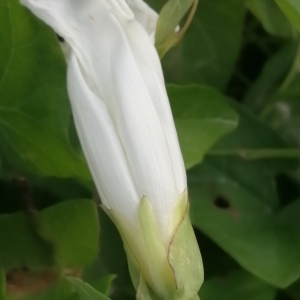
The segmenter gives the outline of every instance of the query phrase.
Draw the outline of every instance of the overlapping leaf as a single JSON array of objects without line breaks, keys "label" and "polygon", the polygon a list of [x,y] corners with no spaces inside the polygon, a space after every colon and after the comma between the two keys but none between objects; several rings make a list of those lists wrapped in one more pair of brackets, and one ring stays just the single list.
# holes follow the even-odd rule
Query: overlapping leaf
[{"label": "overlapping leaf", "polygon": [[0,265],[6,269],[20,268],[24,266],[33,269],[43,269],[58,265],[62,268],[82,268],[94,260],[98,251],[98,238],[99,230],[95,205],[89,200],[72,200],[66,201],[43,210],[34,216],[28,215],[22,212],[0,216],[0,238],[1,242],[0,255]]},{"label": "overlapping leaf", "polygon": [[18,213],[3,215],[0,216],[0,238],[1,242],[0,253],[0,266],[6,269],[9,269],[26,266],[35,269],[42,267],[50,267],[54,262],[50,245],[48,244],[39,237],[34,228],[34,225],[28,216],[24,213],[18,212]]},{"label": "overlapping leaf", "polygon": [[230,132],[237,126],[238,120],[238,116],[228,103],[227,98],[225,97],[215,89],[204,86],[191,85],[189,86],[182,86],[168,85],[168,91],[169,97],[182,152],[184,157],[185,165],[187,169],[202,161],[204,155],[221,137]]},{"label": "overlapping leaf", "polygon": [[290,38],[294,35],[293,28],[289,21],[278,6],[274,0],[247,0],[247,6],[250,10],[261,22],[266,31],[273,35],[286,38]]},{"label": "overlapping leaf", "polygon": [[292,66],[295,56],[297,52],[298,44],[297,42],[291,42],[286,45],[279,51],[269,59],[262,70],[260,75],[251,87],[247,92],[245,96],[243,101],[246,106],[251,109],[258,112],[266,105],[282,85]]},{"label": "overlapping leaf", "polygon": [[[207,84],[219,88],[225,87],[233,71],[235,63],[237,59],[241,44],[241,38],[244,16],[245,6],[242,0],[229,0],[225,1],[221,0],[200,0],[196,13],[182,43],[177,46],[167,54],[163,60],[164,69],[167,82],[174,83],[196,83]],[[159,1],[155,0],[146,1],[155,8],[159,7]]]},{"label": "overlapping leaf", "polygon": [[261,160],[254,163],[238,158],[242,152],[248,148],[258,150],[260,146],[266,149],[279,148],[284,149],[284,144],[273,131],[250,115],[240,110],[240,125],[238,129],[223,139],[214,149],[229,149],[231,154],[237,154],[230,157],[209,157],[197,168],[192,169],[188,174],[189,182],[189,190],[191,202],[191,217],[193,223],[239,262],[243,267],[262,279],[274,285],[281,287],[286,287],[300,277],[300,265],[293,262],[300,260],[300,234],[280,223],[277,219],[276,210],[278,202],[274,181],[275,174],[282,170],[287,169],[293,165],[293,161],[276,159]]},{"label": "overlapping leaf", "polygon": [[40,235],[54,246],[54,250],[56,262],[62,267],[82,268],[87,265],[93,262],[97,255],[98,251],[99,227],[97,217],[98,217],[95,205],[91,200],[78,199],[76,200],[65,201],[54,206],[45,209],[40,212],[38,216],[39,228]]},{"label": "overlapping leaf", "polygon": [[55,34],[15,0],[3,0],[0,7],[0,42],[1,46],[0,67],[0,133],[1,149],[10,163],[20,170],[49,176],[68,177],[78,177],[86,180],[90,177],[83,159],[77,155],[71,146],[68,137],[68,129],[70,118],[70,110],[66,91],[65,74],[65,64]]},{"label": "overlapping leaf", "polygon": [[275,0],[282,10],[299,31],[300,31],[300,2],[297,0]]},{"label": "overlapping leaf", "polygon": [[104,295],[96,290],[91,286],[87,283],[84,282],[79,279],[72,277],[68,277],[68,281],[69,280],[76,291],[78,296],[78,299],[83,300],[109,300],[109,298]]},{"label": "overlapping leaf", "polygon": [[203,285],[201,289],[199,294],[202,300],[234,300],[238,299],[249,300],[274,300],[276,295],[276,288],[269,285],[243,270],[236,270],[225,274],[221,276],[217,276],[206,281]]}]

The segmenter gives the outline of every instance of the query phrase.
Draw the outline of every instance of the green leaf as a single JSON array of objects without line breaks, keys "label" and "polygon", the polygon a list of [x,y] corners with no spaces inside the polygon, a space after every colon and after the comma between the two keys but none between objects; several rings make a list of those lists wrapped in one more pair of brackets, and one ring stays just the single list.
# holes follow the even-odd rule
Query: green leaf
[{"label": "green leaf", "polygon": [[160,12],[156,27],[155,44],[159,54],[162,58],[166,52],[172,47],[180,41],[179,34],[175,30],[180,21],[184,16],[193,3],[197,1],[193,0],[169,0],[164,6]]},{"label": "green leaf", "polygon": [[51,247],[40,238],[35,231],[32,223],[28,216],[21,212],[16,213],[0,215],[0,239],[1,243],[0,252],[0,264],[3,268],[8,269],[26,266],[33,269],[51,266],[53,263]]},{"label": "green leaf", "polygon": [[0,269],[0,300],[7,300],[5,299],[6,289],[6,278],[4,269]]},{"label": "green leaf", "polygon": [[[108,297],[109,295],[110,294],[112,281],[115,280],[116,276],[117,275],[107,275],[95,279],[90,282],[89,283],[91,287],[99,292],[104,295]],[[68,297],[68,300],[80,300],[80,297],[77,292],[76,294],[72,294],[74,295],[69,299]],[[118,285],[114,286],[117,288],[115,289],[114,290],[114,297],[116,294],[116,292],[122,290],[120,289],[120,285],[118,282]],[[133,283],[129,282],[130,285],[133,285],[131,284]]]},{"label": "green leaf", "polygon": [[69,177],[74,176],[85,180],[89,179],[89,173],[83,160],[73,149],[69,141],[68,132],[70,117],[70,109],[66,89],[66,69],[64,60],[55,35],[48,27],[32,15],[25,7],[21,6],[18,0],[3,0],[0,7],[0,41],[2,52],[0,59],[0,133],[1,149],[10,163],[18,169],[48,176]]},{"label": "green leaf", "polygon": [[[273,177],[279,172],[288,172],[296,169],[298,165],[298,159],[288,159],[288,156],[280,158],[271,156],[277,151],[284,153],[289,150],[286,144],[281,137],[264,122],[259,119],[239,105],[233,102],[232,104],[239,115],[239,125],[237,129],[218,142],[212,150],[208,153],[220,169],[236,181],[243,185],[246,189],[250,190],[259,198],[275,209],[278,205],[278,199]],[[253,154],[262,154],[270,154],[269,158],[264,160],[260,159],[253,160],[249,160],[251,152]],[[263,189],[260,182],[264,182]]]},{"label": "green leaf", "polygon": [[236,0],[213,0],[200,0],[196,13],[190,26],[182,42],[168,53],[163,60],[163,67],[167,82],[172,83],[198,83],[210,85],[220,89],[225,87],[232,74],[240,49],[245,7],[244,1]]},{"label": "green leaf", "polygon": [[274,0],[247,0],[247,6],[250,10],[261,22],[265,30],[269,33],[273,35],[285,38],[291,38],[294,34],[293,28],[291,24],[275,2]]},{"label": "green leaf", "polygon": [[[277,220],[278,221],[285,226],[292,229],[299,235],[300,235],[300,221],[299,217],[300,213],[300,199],[297,199],[292,202],[288,205],[283,208],[276,216]],[[300,280],[297,280],[297,281],[286,289],[287,292],[293,299],[298,300],[300,299]]]},{"label": "green leaf", "polygon": [[290,21],[294,24],[296,28],[300,31],[300,2],[297,0],[275,0],[276,2],[282,10],[286,15]]},{"label": "green leaf", "polygon": [[300,199],[298,199],[291,202],[291,203],[287,205],[280,211],[276,214],[276,220],[280,223],[289,228],[292,229],[300,235],[300,221],[299,217],[300,213]]},{"label": "green leaf", "polygon": [[24,213],[20,212],[12,214],[0,215],[0,238],[1,242],[0,255],[0,265],[7,269],[26,266],[32,269],[50,267],[56,263],[62,267],[77,268],[81,268],[92,262],[95,259],[98,252],[99,228],[96,208],[93,202],[89,200],[72,200],[65,201],[41,211],[35,216],[29,216]]},{"label": "green leaf", "polygon": [[99,248],[99,228],[97,211],[94,203],[89,200],[77,199],[79,200],[73,200],[65,201],[45,209],[40,212],[38,217],[40,229],[39,232],[43,238],[52,243],[54,247],[56,262],[62,267],[81,268],[91,263],[96,258]]},{"label": "green leaf", "polygon": [[[202,258],[205,265],[204,276],[205,274],[205,281],[213,277],[221,275],[229,272],[240,267],[237,262],[227,253],[223,250],[207,236],[200,231],[196,229],[195,231],[197,239],[199,242]],[[216,256],[218,258],[218,262],[216,265]]]},{"label": "green leaf", "polygon": [[99,209],[99,218],[101,231],[100,238],[100,254],[96,262],[92,265],[84,270],[83,278],[93,286],[94,280],[96,278],[105,276],[108,274],[117,274],[117,278],[114,285],[118,287],[114,289],[114,294],[116,299],[134,299],[136,293],[133,287],[129,274],[127,261],[122,240],[115,226],[105,212],[101,209]]},{"label": "green leaf", "polygon": [[291,298],[295,300],[300,300],[300,280],[296,281],[295,283],[288,287],[286,291]]},{"label": "green leaf", "polygon": [[[27,293],[12,295],[7,296],[6,300],[65,300],[70,298],[70,297],[73,293],[70,283],[64,278],[59,278],[58,280],[49,286],[43,287],[45,288],[40,291],[35,291]],[[33,283],[28,280],[28,284]],[[40,280],[40,285],[44,284]]]},{"label": "green leaf", "polygon": [[91,286],[98,291],[107,296],[109,295],[110,290],[112,282],[114,281],[117,276],[113,274],[105,276],[103,276],[95,279],[91,282]]},{"label": "green leaf", "polygon": [[203,285],[200,291],[200,295],[201,299],[208,300],[231,300],[235,299],[252,300],[274,300],[276,295],[276,289],[243,270],[236,270],[229,273],[206,280]]},{"label": "green leaf", "polygon": [[227,98],[214,89],[208,87],[195,85],[185,86],[181,86],[169,85],[167,89],[178,135],[180,144],[184,159],[185,165],[187,169],[202,161],[204,154],[222,137],[237,127],[238,120],[238,116],[228,103]]},{"label": "green leaf", "polygon": [[[273,98],[273,102],[264,110],[264,120],[268,122],[272,128],[274,128],[283,139],[292,146],[295,147],[295,152],[298,151],[298,157],[300,157],[300,152],[299,145],[300,147],[299,135],[298,133],[300,129],[300,102],[299,104],[300,91],[293,96],[293,91],[288,89],[281,93],[277,93]],[[298,168],[293,174],[296,178],[300,179],[300,169]]]},{"label": "green leaf", "polygon": [[66,278],[70,281],[78,295],[80,300],[110,300],[106,296],[101,293],[97,291],[92,287],[88,284],[79,279],[72,277],[68,277]]},{"label": "green leaf", "polygon": [[260,111],[269,100],[272,95],[277,92],[280,87],[283,83],[286,77],[292,66],[299,46],[297,42],[292,42],[287,44],[270,58],[264,66],[260,75],[248,91],[243,99],[243,103],[249,108],[255,111]]},{"label": "green leaf", "polygon": [[239,124],[237,129],[227,135],[216,144],[210,153],[214,153],[223,154],[222,152],[223,150],[225,154],[227,150],[236,151],[236,155],[242,157],[244,156],[239,154],[248,149],[275,149],[287,149],[287,145],[275,131],[270,128],[267,124],[259,119],[254,115],[243,107],[235,102],[231,102],[232,106],[239,115]]},{"label": "green leaf", "polygon": [[264,119],[274,128],[283,139],[291,145],[296,146],[300,146],[299,136],[298,132],[300,129],[300,103],[298,97],[289,97],[283,94],[284,95],[277,95],[276,100],[273,104],[269,106],[264,115]]},{"label": "green leaf", "polygon": [[[300,260],[300,235],[293,230],[280,223],[276,218],[275,212],[278,208],[278,199],[274,182],[274,177],[278,172],[292,168],[297,161],[285,159],[276,159],[260,160],[252,162],[241,159],[238,154],[242,149],[275,148],[284,148],[285,144],[271,129],[239,106],[234,105],[240,116],[239,127],[220,141],[210,153],[202,164],[188,172],[189,193],[191,201],[191,219],[193,224],[200,229],[236,260],[241,265],[250,272],[269,283],[279,287],[286,287],[297,279],[300,275],[300,265],[294,262]],[[236,152],[237,157],[233,156],[228,157],[224,156],[226,148]],[[218,157],[212,155],[219,153]],[[214,152],[217,148],[219,152]]]},{"label": "green leaf", "polygon": [[[239,264],[249,271],[263,280],[278,287],[286,287],[299,278],[300,274],[300,266],[294,262],[300,260],[300,235],[282,225],[275,219],[272,207],[266,204],[264,200],[259,198],[249,189],[240,184],[239,180],[231,179],[229,174],[218,169],[218,165],[214,165],[213,161],[207,160],[201,167],[192,171],[189,175],[189,191],[191,202],[191,218],[194,225],[199,228],[239,262]],[[261,186],[264,186],[265,182],[260,182]],[[246,167],[243,172],[248,172]]]},{"label": "green leaf", "polygon": [[[108,274],[118,274],[118,281],[127,270],[127,262],[125,253],[123,247],[123,243],[117,230],[115,226],[103,210],[99,208],[99,219],[101,231],[100,237],[101,253],[99,257],[99,262],[96,270],[87,270],[90,272],[87,276],[92,278],[104,276]],[[119,259],[115,260],[116,255]],[[114,251],[111,250],[114,249]]]}]

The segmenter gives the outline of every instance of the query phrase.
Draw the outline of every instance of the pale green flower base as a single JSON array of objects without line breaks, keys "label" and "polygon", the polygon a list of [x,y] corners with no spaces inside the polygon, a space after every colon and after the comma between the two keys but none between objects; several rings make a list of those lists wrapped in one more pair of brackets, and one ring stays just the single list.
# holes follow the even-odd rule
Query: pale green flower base
[{"label": "pale green flower base", "polygon": [[[144,197],[141,201],[139,208],[139,215],[142,232],[142,239],[137,231],[132,233],[112,211],[108,211],[104,208],[118,228],[121,234],[127,256],[130,275],[137,292],[136,297],[137,300],[199,300],[198,292],[203,281],[203,269],[202,260],[198,245],[189,218],[187,201],[182,196],[174,214],[174,218],[177,222],[178,226],[166,250],[160,240],[156,226],[151,203]],[[142,241],[145,246],[137,245],[137,241]]]}]

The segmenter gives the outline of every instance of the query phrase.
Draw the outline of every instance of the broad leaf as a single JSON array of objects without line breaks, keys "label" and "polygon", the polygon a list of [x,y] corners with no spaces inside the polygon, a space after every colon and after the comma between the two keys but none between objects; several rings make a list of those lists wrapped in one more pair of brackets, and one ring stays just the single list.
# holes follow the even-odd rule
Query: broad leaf
[{"label": "broad leaf", "polygon": [[18,268],[19,267],[26,266],[30,268],[35,269],[47,266],[51,266],[54,262],[52,258],[52,250],[51,246],[40,238],[35,231],[33,223],[29,216],[25,215],[25,213],[17,212],[19,213],[0,215],[0,239],[1,243],[0,252],[0,266],[6,269]]},{"label": "broad leaf", "polygon": [[[235,154],[235,155],[243,158],[247,158],[247,150],[259,150],[263,148],[271,150],[275,148],[278,149],[286,149],[287,145],[279,135],[273,130],[268,126],[268,124],[262,121],[243,107],[235,102],[231,102],[232,106],[239,115],[239,124],[236,130],[227,135],[216,144],[212,150],[213,154],[215,152],[220,155],[226,154],[229,151],[234,151],[230,154]],[[280,163],[280,160],[277,162]]]},{"label": "broad leaf", "polygon": [[294,300],[300,300],[300,280],[299,280],[293,284],[289,287],[288,287],[286,291],[289,296]]},{"label": "broad leaf", "polygon": [[204,282],[199,294],[201,299],[206,300],[235,300],[239,299],[248,300],[274,300],[276,295],[276,289],[243,270],[236,270],[217,277],[212,278]]},{"label": "broad leaf", "polygon": [[289,19],[295,26],[300,32],[300,2],[297,0],[275,0],[276,2]]},{"label": "broad leaf", "polygon": [[161,57],[172,47],[179,41],[179,37],[177,31],[176,33],[176,28],[181,20],[187,12],[195,0],[169,0],[164,6],[162,10],[160,11],[159,16],[157,23],[156,29],[155,42],[156,47]]},{"label": "broad leaf", "polygon": [[163,60],[163,65],[167,82],[172,83],[196,83],[207,84],[221,89],[225,87],[233,71],[238,55],[240,49],[245,7],[243,1],[237,0],[200,0],[198,6],[196,13],[190,26],[181,43],[170,51],[168,53]]},{"label": "broad leaf", "polygon": [[[239,185],[239,181],[232,180],[226,173],[220,172],[214,164],[207,161],[207,165],[203,163],[202,169],[195,170],[189,174],[189,190],[191,202],[191,217],[193,224],[209,236],[227,252],[232,256],[246,269],[255,275],[268,282],[279,287],[286,287],[300,277],[300,265],[293,263],[300,260],[300,235],[276,222],[273,213],[272,208],[266,204],[249,190]],[[207,179],[209,173],[211,179]],[[260,185],[264,185],[263,181]]]},{"label": "broad leaf", "polygon": [[265,113],[264,118],[282,137],[285,140],[291,145],[296,146],[300,146],[299,134],[300,126],[300,101],[299,103],[300,96],[300,92],[298,97],[288,97],[288,95],[277,95],[275,100],[273,104],[269,106]]},{"label": "broad leaf", "polygon": [[0,215],[0,238],[1,242],[0,253],[0,265],[6,269],[18,268],[25,266],[34,269],[48,268],[58,264],[60,267],[77,268],[81,268],[92,262],[95,259],[98,252],[98,243],[99,229],[96,208],[93,202],[89,200],[69,200],[45,209],[32,216],[22,212]]},{"label": "broad leaf", "polygon": [[0,300],[7,300],[5,299],[6,289],[6,281],[4,269],[0,269]]},{"label": "broad leaf", "polygon": [[[96,262],[88,268],[84,270],[83,278],[91,284],[94,288],[98,290],[97,284],[97,278],[102,278],[110,274],[118,274],[114,284],[113,292],[116,299],[135,299],[135,292],[128,271],[128,265],[122,241],[116,228],[104,211],[100,208],[99,213],[99,218],[101,230],[100,239],[100,254]],[[99,290],[101,292],[105,294],[103,290]]]},{"label": "broad leaf", "polygon": [[[278,206],[278,201],[274,184],[274,175],[281,171],[293,166],[294,162],[287,159],[269,159],[252,162],[238,158],[242,150],[263,148],[268,149],[285,147],[281,139],[270,129],[264,124],[242,110],[236,106],[240,114],[240,124],[237,130],[225,137],[215,148],[216,154],[226,153],[225,149],[232,151],[227,153],[236,153],[236,156],[209,157],[199,166],[188,172],[189,191],[191,202],[191,217],[193,224],[204,232],[242,265],[246,269],[267,282],[280,287],[286,287],[300,277],[300,265],[293,262],[300,260],[300,236],[293,230],[281,224],[276,217],[275,210]],[[215,153],[213,149],[211,155]]]},{"label": "broad leaf", "polygon": [[111,285],[113,281],[117,276],[112,274],[112,275],[103,276],[95,279],[90,283],[92,287],[98,291],[99,292],[107,296],[109,296],[108,295],[110,291]]},{"label": "broad leaf", "polygon": [[[296,155],[298,152],[298,157],[300,157],[300,148],[299,150],[300,142],[299,136],[300,124],[300,83],[299,86],[299,92],[293,91],[291,88],[281,93],[277,93],[273,98],[273,102],[264,110],[264,120],[268,122],[270,126],[274,128],[283,139],[292,146]],[[293,174],[299,181],[300,175],[300,170],[299,167]]]},{"label": "broad leaf", "polygon": [[300,211],[300,199],[298,199],[293,201],[276,214],[276,220],[287,227],[294,230],[296,233],[297,231],[300,236],[300,217],[299,219]]},{"label": "broad leaf", "polygon": [[[47,277],[44,275],[40,277],[24,278],[23,283],[20,279],[15,282],[21,286],[14,286],[15,290],[15,294],[9,293],[11,294],[7,295],[5,300],[65,300],[69,299],[73,292],[70,283],[64,278],[60,278],[54,283],[47,284]],[[30,287],[33,291],[23,292],[26,288],[26,283],[28,286],[28,290]]]},{"label": "broad leaf", "polygon": [[39,214],[39,224],[40,228],[39,232],[41,236],[51,243],[54,247],[55,258],[57,263],[61,266],[66,267],[81,268],[93,262],[97,255],[99,246],[99,228],[96,208],[94,203],[89,200],[82,200],[77,200],[65,201],[54,206],[42,210]]},{"label": "broad leaf", "polygon": [[286,38],[291,38],[294,33],[291,24],[283,13],[278,6],[274,0],[247,0],[247,6],[250,10],[261,22],[266,31],[273,35]]},{"label": "broad leaf", "polygon": [[67,277],[67,278],[71,283],[78,295],[80,300],[110,300],[106,296],[96,290],[91,286],[87,283],[86,283],[79,279],[72,277]]},{"label": "broad leaf", "polygon": [[0,42],[1,46],[0,67],[0,133],[1,149],[9,162],[20,170],[27,171],[49,176],[68,177],[74,176],[87,180],[89,176],[86,166],[82,158],[75,153],[70,144],[68,136],[68,129],[70,118],[70,111],[66,89],[66,80],[65,63],[55,34],[34,16],[16,0],[3,0],[0,7]]},{"label": "broad leaf", "polygon": [[168,90],[171,106],[180,143],[181,149],[183,154],[185,165],[187,169],[202,161],[203,157],[208,150],[222,137],[233,130],[237,126],[238,120],[238,116],[228,103],[227,98],[216,90],[208,87],[195,85],[187,86],[181,86],[169,85]]},{"label": "broad leaf", "polygon": [[292,66],[299,46],[297,42],[292,42],[287,44],[268,60],[263,69],[260,75],[248,91],[245,96],[243,100],[244,104],[249,108],[255,111],[260,111],[266,104],[270,99],[278,90],[282,85],[286,77]]}]

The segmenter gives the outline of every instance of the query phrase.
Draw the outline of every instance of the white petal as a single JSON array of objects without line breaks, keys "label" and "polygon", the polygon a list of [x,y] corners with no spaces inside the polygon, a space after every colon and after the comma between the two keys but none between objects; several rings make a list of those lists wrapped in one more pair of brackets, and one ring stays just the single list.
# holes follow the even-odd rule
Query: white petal
[{"label": "white petal", "polygon": [[90,91],[79,68],[78,63],[74,55],[71,55],[69,63],[68,74],[68,90],[75,122],[78,134],[81,141],[82,147],[97,188],[104,205],[122,215],[126,221],[138,229],[137,210],[140,200],[135,189],[127,160],[108,112],[105,103]]},{"label": "white petal", "polygon": [[[158,18],[158,14],[143,1],[141,0],[126,0],[126,1],[128,5],[131,9],[136,19],[143,27],[147,32],[149,35],[154,37],[157,22]],[[153,41],[154,43],[154,38]]]},{"label": "white petal", "polygon": [[[102,0],[63,0],[22,0],[33,12],[51,26],[70,46],[77,62],[80,66],[81,82],[80,89],[69,80],[69,90],[78,130],[82,140],[84,150],[97,185],[107,205],[113,206],[117,205],[125,185],[121,185],[121,178],[128,178],[129,183],[134,181],[137,194],[133,191],[135,187],[130,187],[130,191],[122,199],[136,204],[135,200],[128,198],[140,199],[145,195],[152,203],[162,237],[167,240],[170,235],[169,219],[179,196],[186,187],[185,172],[169,105],[165,90],[163,77],[158,56],[149,35],[139,22],[135,20],[126,3],[121,0],[106,1]],[[95,103],[101,99],[106,104],[107,110],[94,105],[95,112],[105,120],[104,124],[98,121],[96,113],[90,121],[87,113],[82,121],[80,115],[84,110],[84,102],[82,98],[81,108],[75,108],[81,89],[85,91],[80,97],[86,97]],[[100,169],[107,168],[107,162],[112,163],[114,155],[118,154],[121,162],[121,147],[125,153],[130,171],[123,166],[123,171],[116,175],[110,175]],[[89,128],[102,126],[103,130],[115,134],[113,143],[101,128],[101,134],[91,133],[94,138],[90,139],[86,124],[90,124]],[[115,176],[116,185],[120,185],[120,191],[115,191],[109,183],[112,178],[108,176]],[[119,144],[117,154],[112,149],[117,140]],[[106,117],[110,115],[110,131],[108,127]],[[131,211],[127,216],[134,214],[136,208],[131,206]],[[72,78],[73,82],[79,81],[79,75]],[[110,171],[118,173],[115,164]],[[132,5],[138,3],[138,0],[130,0]],[[106,150],[106,145],[111,143],[110,149]],[[96,152],[101,145],[105,148]],[[126,209],[125,203],[121,210]],[[81,86],[83,81],[85,89]],[[70,74],[77,73],[73,70]]]},{"label": "white petal", "polygon": [[111,65],[112,73],[112,80],[115,84],[114,93],[117,104],[114,110],[118,131],[130,165],[139,195],[145,195],[152,203],[159,227],[165,240],[170,234],[168,217],[172,215],[174,205],[178,197],[183,190],[179,192],[177,188],[172,162],[167,141],[161,120],[137,64],[129,46],[126,42],[125,37],[120,36],[118,40],[119,42],[111,53],[112,57]]},{"label": "white petal", "polygon": [[157,112],[167,141],[169,153],[172,163],[173,171],[175,175],[176,185],[178,192],[181,193],[187,188],[186,177],[186,172],[179,144],[176,130],[166,90],[160,61],[155,48],[149,45],[149,41],[138,27],[134,30],[136,31],[130,30],[126,31],[126,35],[136,62]]}]

